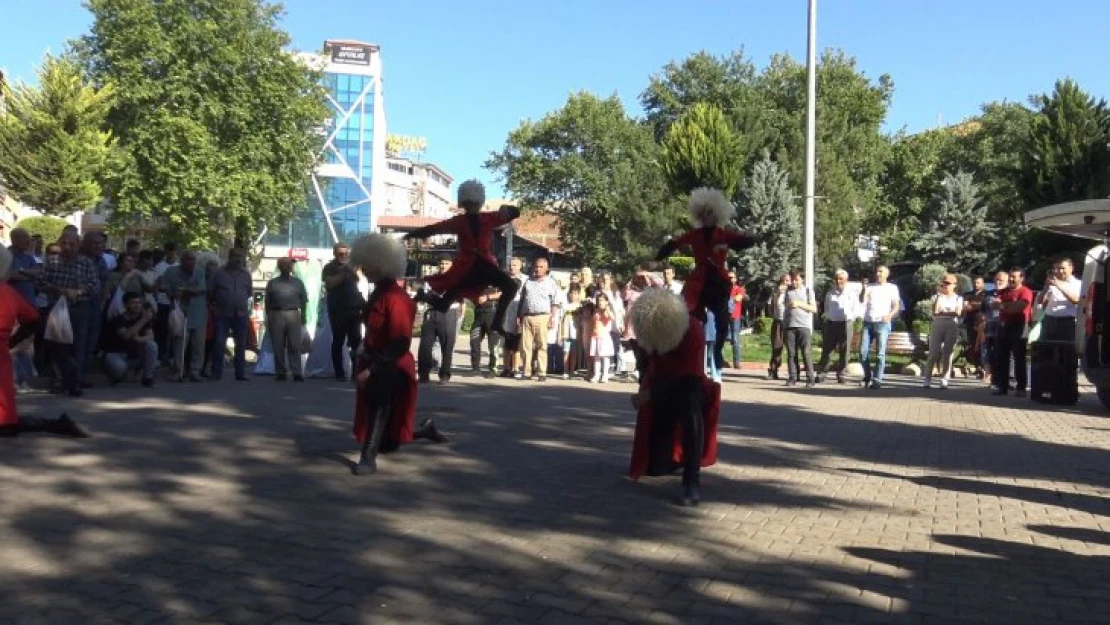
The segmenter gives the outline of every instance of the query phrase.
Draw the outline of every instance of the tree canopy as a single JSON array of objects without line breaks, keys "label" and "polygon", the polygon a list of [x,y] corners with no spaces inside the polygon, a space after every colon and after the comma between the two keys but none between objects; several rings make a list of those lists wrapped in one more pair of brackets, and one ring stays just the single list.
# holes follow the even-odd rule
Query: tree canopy
[{"label": "tree canopy", "polygon": [[167,236],[193,246],[212,247],[235,236],[248,239],[265,225],[273,227],[287,221],[305,200],[309,175],[323,141],[321,130],[330,114],[316,74],[285,50],[290,38],[277,26],[281,8],[260,0],[88,0],[86,4],[94,18],[92,30],[75,48],[96,84],[112,83],[117,89],[108,120],[124,154],[109,178],[114,222],[127,224],[142,218],[165,218]]},{"label": "tree canopy", "polygon": [[106,85],[98,90],[84,80],[79,66],[69,59],[47,56],[38,71],[38,87],[18,84],[3,94],[4,106],[0,107],[0,180],[17,199],[47,214],[62,216],[95,208],[104,198],[101,180],[112,153],[113,141],[111,133],[104,127],[114,89]]},{"label": "tree canopy", "polygon": [[675,123],[670,127],[662,144],[661,157],[662,165],[673,190],[678,194],[687,194],[699,187],[709,187],[719,189],[731,198],[743,177],[743,166],[747,159],[741,139],[732,129],[721,111],[713,104],[697,103]]}]

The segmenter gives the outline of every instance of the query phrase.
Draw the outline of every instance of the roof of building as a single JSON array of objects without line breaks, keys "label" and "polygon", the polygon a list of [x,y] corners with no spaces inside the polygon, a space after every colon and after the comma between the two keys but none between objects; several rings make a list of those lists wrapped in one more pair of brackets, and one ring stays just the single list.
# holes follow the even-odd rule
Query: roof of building
[{"label": "roof of building", "polygon": [[565,253],[561,242],[558,216],[552,213],[534,212],[529,212],[521,215],[514,223],[514,235],[554,252],[559,253]]}]

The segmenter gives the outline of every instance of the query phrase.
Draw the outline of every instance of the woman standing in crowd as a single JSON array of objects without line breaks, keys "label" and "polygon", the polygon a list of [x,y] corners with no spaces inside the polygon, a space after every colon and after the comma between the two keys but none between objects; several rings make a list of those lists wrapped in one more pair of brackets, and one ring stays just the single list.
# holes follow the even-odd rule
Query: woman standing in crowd
[{"label": "woman standing in crowd", "polygon": [[950,273],[944,275],[936,293],[931,300],[933,317],[928,340],[929,354],[925,371],[924,388],[931,388],[933,374],[939,362],[941,378],[940,387],[947,389],[951,372],[952,356],[955,345],[959,338],[960,318],[964,309],[963,299],[956,291],[957,277]]}]

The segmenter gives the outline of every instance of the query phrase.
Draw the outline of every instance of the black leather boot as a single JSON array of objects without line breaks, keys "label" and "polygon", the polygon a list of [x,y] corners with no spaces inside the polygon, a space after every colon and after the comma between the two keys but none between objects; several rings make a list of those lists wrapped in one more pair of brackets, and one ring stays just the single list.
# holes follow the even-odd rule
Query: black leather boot
[{"label": "black leather boot", "polygon": [[369,437],[362,447],[359,459],[351,471],[356,475],[371,475],[377,472],[376,459],[388,420],[388,411],[383,414],[383,410],[378,410],[370,417],[373,421],[370,425],[370,433]]},{"label": "black leather boot", "polygon": [[432,441],[434,443],[447,443],[450,439],[445,435],[438,431],[437,426],[431,418],[424,420],[414,433],[414,439],[424,439]]},{"label": "black leather boot", "polygon": [[683,495],[680,503],[684,506],[697,506],[700,502],[700,476],[696,474],[688,479],[684,475],[683,484]]}]

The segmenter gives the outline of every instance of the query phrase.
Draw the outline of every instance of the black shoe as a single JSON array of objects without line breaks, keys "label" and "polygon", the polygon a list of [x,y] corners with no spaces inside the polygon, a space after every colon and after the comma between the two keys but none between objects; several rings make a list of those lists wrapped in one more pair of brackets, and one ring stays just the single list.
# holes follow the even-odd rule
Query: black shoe
[{"label": "black shoe", "polygon": [[797,384],[797,380],[792,378],[791,378],[787,380],[785,385],[788,386],[794,386]]},{"label": "black shoe", "polygon": [[87,438],[91,437],[90,433],[85,429],[74,421],[64,412],[58,420],[56,433],[77,438]]},{"label": "black shoe", "polygon": [[806,382],[806,387],[814,387],[816,383],[815,379],[813,378],[808,378]]},{"label": "black shoe", "polygon": [[819,384],[824,382],[826,376],[822,373],[818,373],[815,379],[815,383]]},{"label": "black shoe", "polygon": [[420,426],[414,434],[414,438],[426,439],[438,444],[447,443],[450,439],[439,431],[436,425],[432,419],[428,418],[423,421]]},{"label": "black shoe", "polygon": [[141,382],[142,386],[146,388],[150,388],[154,386],[154,382],[153,378],[143,378]]},{"label": "black shoe", "polygon": [[337,374],[335,377],[335,381],[344,383],[348,381],[348,379],[346,375],[341,374]]},{"label": "black shoe", "polygon": [[1023,389],[1018,389],[1014,391],[1014,396],[1018,398],[1022,398],[1026,397],[1026,391]]},{"label": "black shoe", "polygon": [[361,454],[359,460],[352,469],[353,475],[371,475],[375,473],[377,469],[376,462],[376,452],[366,448]]},{"label": "black shoe", "polygon": [[844,376],[839,374],[838,374],[836,379],[838,384],[845,384],[846,380]]},{"label": "black shoe", "polygon": [[430,376],[427,374],[422,374],[418,376],[418,383],[423,384],[429,383],[430,381]]},{"label": "black shoe", "polygon": [[294,375],[293,377],[293,381],[296,382],[304,382],[305,380],[304,376],[302,375]]},{"label": "black shoe", "polygon": [[499,374],[499,377],[506,378],[512,378],[514,377],[514,373],[512,371],[506,370]]},{"label": "black shoe", "polygon": [[440,376],[439,379],[439,383],[442,385],[448,384],[451,380],[451,376]]},{"label": "black shoe", "polygon": [[996,396],[1004,396],[1008,394],[1008,390],[996,388],[991,391],[991,395]]},{"label": "black shoe", "polygon": [[287,378],[286,374],[278,374],[274,377],[275,381],[282,382],[287,380]]},{"label": "black shoe", "polygon": [[698,506],[700,502],[700,489],[698,484],[691,484],[683,486],[683,495],[680,501],[680,505],[688,507]]}]

